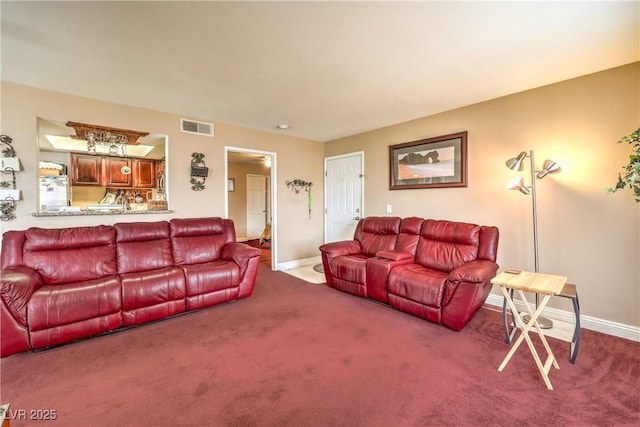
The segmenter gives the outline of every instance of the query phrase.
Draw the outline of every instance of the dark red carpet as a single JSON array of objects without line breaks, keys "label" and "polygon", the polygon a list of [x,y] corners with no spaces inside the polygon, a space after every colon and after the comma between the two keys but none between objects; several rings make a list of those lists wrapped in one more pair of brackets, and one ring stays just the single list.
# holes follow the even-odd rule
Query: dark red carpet
[{"label": "dark red carpet", "polygon": [[1,360],[1,403],[11,403],[11,410],[56,410],[57,421],[11,421],[11,426],[410,426],[517,426],[640,426],[640,344],[585,330],[576,366],[569,363],[569,343],[550,339],[561,368],[550,372],[555,391],[547,391],[526,346],[521,347],[503,373],[496,370],[509,348],[504,342],[499,313],[483,308],[463,332],[455,332],[369,301],[322,286],[312,285],[286,274],[262,266],[254,296],[241,301],[42,352],[16,355]]}]

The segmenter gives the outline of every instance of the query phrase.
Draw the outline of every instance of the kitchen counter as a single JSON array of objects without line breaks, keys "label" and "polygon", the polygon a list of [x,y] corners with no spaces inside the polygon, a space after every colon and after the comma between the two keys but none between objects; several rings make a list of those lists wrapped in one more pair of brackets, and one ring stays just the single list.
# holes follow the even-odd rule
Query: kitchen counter
[{"label": "kitchen counter", "polygon": [[174,212],[171,210],[81,210],[81,211],[49,212],[36,212],[32,213],[32,216],[37,217],[58,217],[81,216],[110,215],[134,215],[157,214],[168,214]]}]

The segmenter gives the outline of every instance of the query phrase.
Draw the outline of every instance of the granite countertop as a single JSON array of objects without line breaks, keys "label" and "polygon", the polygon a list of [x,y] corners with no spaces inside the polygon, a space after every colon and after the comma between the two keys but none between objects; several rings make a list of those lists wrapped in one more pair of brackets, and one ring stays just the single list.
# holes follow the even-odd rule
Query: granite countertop
[{"label": "granite countertop", "polygon": [[133,215],[156,214],[165,214],[172,213],[172,210],[83,210],[79,211],[50,212],[36,212],[32,213],[32,216],[37,217],[54,217],[81,216],[104,215]]}]

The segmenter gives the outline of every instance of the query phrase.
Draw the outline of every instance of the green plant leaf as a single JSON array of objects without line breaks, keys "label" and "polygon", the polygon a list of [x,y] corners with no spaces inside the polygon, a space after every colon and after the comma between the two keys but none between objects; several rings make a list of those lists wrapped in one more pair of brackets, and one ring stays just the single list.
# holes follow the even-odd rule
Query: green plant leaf
[{"label": "green plant leaf", "polygon": [[640,203],[640,187],[639,183],[640,175],[640,128],[639,128],[628,135],[624,136],[618,140],[618,143],[628,143],[633,145],[632,152],[629,156],[629,162],[621,168],[625,171],[624,177],[619,173],[617,182],[615,186],[607,188],[608,193],[614,193],[619,190],[624,189],[628,184],[636,197],[636,202]]}]

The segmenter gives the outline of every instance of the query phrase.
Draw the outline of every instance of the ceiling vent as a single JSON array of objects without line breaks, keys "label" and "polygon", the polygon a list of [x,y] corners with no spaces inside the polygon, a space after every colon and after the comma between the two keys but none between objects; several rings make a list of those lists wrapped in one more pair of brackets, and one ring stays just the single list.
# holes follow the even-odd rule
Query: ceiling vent
[{"label": "ceiling vent", "polygon": [[185,119],[181,119],[181,132],[191,133],[213,137],[214,135],[214,125],[209,123],[198,122]]}]

